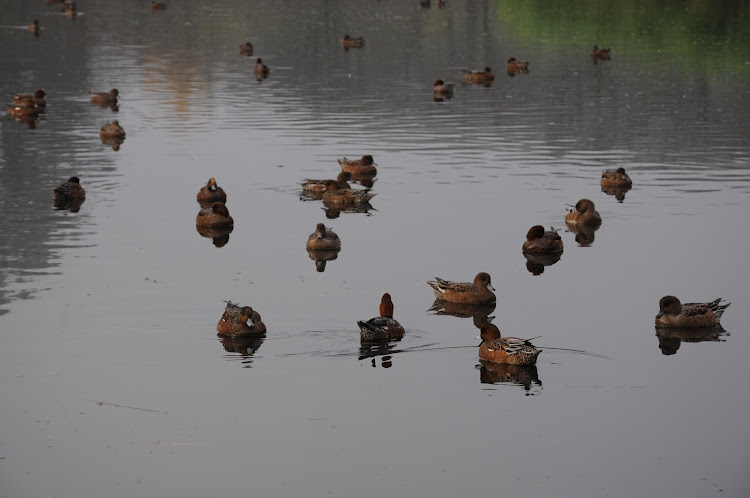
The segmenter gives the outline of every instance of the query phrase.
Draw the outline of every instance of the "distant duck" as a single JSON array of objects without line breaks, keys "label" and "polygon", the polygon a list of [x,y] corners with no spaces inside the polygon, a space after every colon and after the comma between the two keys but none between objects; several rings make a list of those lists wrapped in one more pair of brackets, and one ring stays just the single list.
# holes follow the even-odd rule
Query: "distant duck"
[{"label": "distant duck", "polygon": [[480,335],[482,339],[479,349],[479,358],[486,361],[498,363],[517,365],[535,365],[538,356],[542,351],[533,346],[530,341],[534,339],[524,339],[513,337],[502,337],[498,328],[494,324],[488,323],[482,326]]},{"label": "distant duck", "polygon": [[229,214],[228,210],[223,202],[214,202],[211,206],[202,208],[196,218],[196,225],[202,227],[224,227],[233,226],[233,219]]},{"label": "distant duck", "polygon": [[549,231],[545,231],[544,227],[540,225],[536,225],[529,229],[527,233],[526,240],[523,244],[522,249],[525,253],[538,254],[543,254],[558,253],[563,251],[563,243],[559,234],[552,227]]},{"label": "distant duck", "polygon": [[212,177],[208,180],[207,184],[200,189],[197,195],[197,201],[200,203],[226,202],[227,198],[225,191],[217,185],[216,179]]},{"label": "distant duck", "polygon": [[150,5],[150,11],[166,10],[167,8],[167,4],[165,3],[159,3],[154,0],[152,0],[151,4]]},{"label": "distant duck", "polygon": [[66,182],[53,189],[53,198],[56,203],[65,203],[73,201],[82,202],[85,198],[86,193],[82,186],[81,188],[79,177],[73,176]]},{"label": "distant duck", "polygon": [[380,307],[380,316],[372,318],[366,321],[358,321],[357,323],[360,329],[360,337],[362,341],[381,341],[398,339],[402,338],[405,332],[404,328],[393,317],[393,303],[389,293],[385,293],[382,297]]},{"label": "distant duck", "polygon": [[265,336],[267,331],[259,313],[249,306],[242,307],[228,300],[222,317],[217,324],[218,335],[240,337],[260,337]]},{"label": "distant duck", "polygon": [[89,92],[90,98],[91,103],[102,106],[109,106],[117,104],[119,92],[115,87],[108,92]]},{"label": "distant duck", "polygon": [[327,229],[323,223],[318,223],[315,231],[308,238],[306,245],[306,249],[315,251],[320,250],[326,251],[331,250],[339,250],[341,247],[341,241],[337,234],[332,229],[328,228]]},{"label": "distant duck", "polygon": [[351,180],[352,175],[347,171],[341,171],[336,180],[306,179],[301,184],[302,188],[305,193],[313,195],[322,195],[326,188],[326,182],[331,181],[336,181],[340,189],[346,189],[350,188],[348,181]]},{"label": "distant duck", "polygon": [[239,47],[239,52],[241,55],[248,56],[252,56],[254,51],[254,47],[249,41]]},{"label": "distant duck", "polygon": [[632,187],[632,181],[623,168],[621,167],[616,169],[610,169],[603,172],[600,183],[602,188],[615,188]]},{"label": "distant duck", "polygon": [[565,221],[569,224],[575,225],[575,224],[592,226],[601,224],[602,220],[599,214],[595,209],[594,203],[588,199],[582,199],[577,202],[577,204],[566,211]]},{"label": "distant duck", "polygon": [[655,323],[656,327],[668,327],[691,328],[710,327],[719,325],[721,316],[731,303],[724,304],[720,304],[721,298],[715,300],[711,302],[699,303],[688,303],[682,304],[678,298],[674,296],[665,296],[660,299],[659,306],[660,310],[655,317]]},{"label": "distant duck", "polygon": [[331,206],[338,207],[359,206],[368,204],[370,199],[377,195],[363,190],[340,189],[337,181],[329,180],[326,184],[326,189],[322,197],[324,204]]},{"label": "distant duck", "polygon": [[71,19],[74,19],[77,15],[77,7],[75,2],[70,2],[69,6],[64,12],[67,17]]},{"label": "distant duck", "polygon": [[492,292],[494,289],[491,284],[491,278],[489,274],[484,272],[480,272],[475,277],[473,283],[467,282],[454,282],[435,277],[435,281],[427,281],[428,285],[432,288],[437,299],[456,303],[467,304],[476,304],[491,303],[496,301],[496,295]]},{"label": "distant duck", "polygon": [[516,74],[528,71],[529,61],[519,61],[514,57],[510,57],[506,64],[506,70],[510,75],[511,73]]},{"label": "distant duck", "polygon": [[611,50],[610,48],[600,48],[595,44],[590,52],[590,57],[595,61],[593,62],[600,61],[606,61],[611,60],[610,54]]},{"label": "distant duck", "polygon": [[363,37],[351,37],[347,34],[345,34],[340,41],[340,45],[344,48],[362,48],[365,44]]},{"label": "distant duck", "polygon": [[256,58],[256,64],[254,67],[254,74],[257,80],[266,79],[269,75],[270,71],[269,67],[264,64],[261,58]]},{"label": "distant duck", "polygon": [[27,25],[27,30],[31,31],[34,35],[38,36],[40,27],[38,19],[34,19],[33,22]]},{"label": "distant duck", "polygon": [[430,8],[431,6],[431,0],[420,0],[420,7],[425,8]]},{"label": "distant duck", "polygon": [[442,79],[436,79],[433,84],[433,96],[437,99],[449,99],[453,97],[454,89],[453,83],[447,83]]},{"label": "distant duck", "polygon": [[341,167],[342,171],[350,173],[353,177],[356,175],[371,176],[375,176],[377,173],[376,163],[374,161],[373,156],[368,154],[369,155],[363,155],[361,159],[356,160],[344,158],[336,160]]},{"label": "distant duck", "polygon": [[472,84],[489,86],[495,79],[494,73],[490,67],[486,67],[482,70],[477,70],[471,71],[467,70],[463,70],[464,82]]},{"label": "distant duck", "polygon": [[118,120],[115,120],[110,123],[107,123],[101,127],[100,132],[100,138],[122,138],[126,136],[124,129],[120,125]]}]

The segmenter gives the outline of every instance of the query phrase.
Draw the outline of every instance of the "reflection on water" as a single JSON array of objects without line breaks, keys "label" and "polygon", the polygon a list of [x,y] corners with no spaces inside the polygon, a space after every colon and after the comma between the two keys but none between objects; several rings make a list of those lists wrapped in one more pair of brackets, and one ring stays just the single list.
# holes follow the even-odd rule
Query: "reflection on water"
[{"label": "reflection on water", "polygon": [[480,371],[480,383],[485,384],[508,384],[520,386],[526,391],[526,395],[534,395],[541,391],[542,383],[538,375],[537,365],[513,365],[496,363],[483,360],[479,360],[481,364],[477,367]]},{"label": "reflection on water", "polygon": [[483,325],[491,322],[494,317],[488,316],[496,309],[496,303],[470,304],[454,303],[436,299],[431,307],[426,311],[431,312],[435,312],[436,315],[448,315],[460,318],[471,318],[475,327],[480,330]]},{"label": "reflection on water", "polygon": [[[218,337],[227,353],[234,353],[225,357],[232,359],[240,359],[244,368],[251,368],[253,365],[253,357],[266,338],[258,337],[231,337],[219,335]],[[239,354],[238,358],[235,354]]]},{"label": "reflection on water", "polygon": [[694,343],[710,341],[715,342],[724,342],[723,337],[731,335],[720,325],[713,327],[691,328],[656,328],[656,335],[658,339],[658,345],[663,355],[675,355],[683,342]]},{"label": "reflection on water", "polygon": [[[736,333],[731,347],[686,346],[680,356],[713,365],[710,376],[693,361],[662,362],[643,326],[644,310],[669,288],[725,294],[740,303],[748,301],[743,248],[750,244],[745,226],[750,188],[750,76],[746,66],[750,31],[746,2],[562,2],[451,0],[446,9],[420,9],[415,0],[275,2],[174,2],[154,16],[143,2],[89,1],[73,24],[53,6],[0,0],[5,26],[0,26],[0,86],[9,93],[44,87],[48,90],[46,115],[19,124],[6,115],[0,126],[0,331],[32,330],[31,334],[2,334],[2,430],[18,436],[5,441],[3,490],[11,496],[94,496],[178,493],[198,494],[242,492],[243,481],[230,478],[254,468],[253,490],[259,495],[372,496],[396,482],[430,495],[489,494],[501,478],[506,493],[522,496],[674,495],[698,497],[727,488],[726,496],[743,496],[745,477],[738,469],[748,444],[740,414],[747,412],[747,341]],[[424,314],[429,275],[469,275],[478,267],[496,276],[498,309],[432,309],[433,313],[469,318],[478,329],[498,313],[511,330],[545,332],[545,396],[517,404],[518,386],[529,394],[542,390],[537,370],[483,364],[476,384],[476,335],[468,321]],[[517,237],[533,223],[557,224],[561,204],[584,197],[595,200],[608,225],[589,251],[573,249],[541,279],[530,278],[519,262]],[[356,208],[366,216],[340,216],[346,209],[297,201],[299,179],[336,177],[340,156],[359,157],[365,151],[378,157],[377,208]],[[215,312],[206,302],[228,295],[246,296],[274,326],[267,340],[221,340],[226,353],[205,344]],[[410,330],[399,343],[362,344],[351,325],[368,310],[367,297],[387,288],[403,296],[399,309]],[[235,232],[195,229],[223,250],[219,253],[192,230],[195,188],[212,175],[231,185]],[[300,236],[329,217],[346,238],[346,255],[313,276],[311,260],[300,254]],[[137,407],[171,393],[166,421],[117,412],[118,420],[84,413],[77,400],[103,390]],[[85,180],[88,198],[78,212],[53,210],[50,189],[74,174]],[[430,93],[435,78],[461,82],[466,68],[496,69],[493,84],[457,84],[452,99],[436,105]],[[626,167],[638,187],[628,192],[599,191],[602,169]],[[116,116],[128,132],[127,144],[99,140],[99,127]],[[247,39],[273,72],[258,85],[254,59],[237,53]],[[92,106],[88,90],[121,89],[116,109]],[[506,77],[503,66],[511,55],[531,61],[531,72]],[[662,351],[674,351],[683,340],[716,340],[661,331]],[[614,359],[605,366],[586,352],[554,356],[559,344],[605,354]],[[347,32],[367,38],[364,49],[343,51],[339,40]],[[612,49],[611,60],[593,65],[589,53],[594,42]],[[249,419],[255,427],[252,446],[237,437],[237,426]],[[502,445],[515,452],[489,473],[487,466]],[[152,443],[167,437],[176,442],[168,459]],[[43,33],[36,39],[23,26],[39,16]],[[390,430],[376,439],[361,427],[376,425]],[[493,436],[499,413],[512,430]],[[575,234],[582,246],[593,242],[594,231]],[[706,432],[701,423],[721,417],[726,422]],[[122,465],[134,468],[138,479],[122,479]],[[221,356],[254,368],[241,373]],[[748,318],[739,312],[727,318],[742,326]],[[95,436],[106,433],[112,444],[102,446]],[[539,274],[547,261],[527,264]],[[311,430],[310,419],[331,421]],[[320,269],[332,256],[313,258]],[[627,479],[611,469],[628,467]],[[593,383],[599,390],[569,388]]]}]

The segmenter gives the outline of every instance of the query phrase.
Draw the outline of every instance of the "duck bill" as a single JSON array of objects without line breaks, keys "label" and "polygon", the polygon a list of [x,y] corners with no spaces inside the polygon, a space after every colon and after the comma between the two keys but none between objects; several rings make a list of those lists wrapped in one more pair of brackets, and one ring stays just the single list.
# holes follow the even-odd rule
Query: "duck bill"
[{"label": "duck bill", "polygon": [[665,311],[661,310],[656,314],[655,318],[657,318],[657,319],[663,316]]},{"label": "duck bill", "polygon": [[495,288],[490,284],[488,284],[487,288],[490,290],[495,291]]}]

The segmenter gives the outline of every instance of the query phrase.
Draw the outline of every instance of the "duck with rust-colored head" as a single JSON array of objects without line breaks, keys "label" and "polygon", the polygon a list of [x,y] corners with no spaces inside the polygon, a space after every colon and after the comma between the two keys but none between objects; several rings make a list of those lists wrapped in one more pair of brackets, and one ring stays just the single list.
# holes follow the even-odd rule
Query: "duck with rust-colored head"
[{"label": "duck with rust-colored head", "polygon": [[449,99],[453,97],[454,91],[454,83],[446,83],[444,79],[438,79],[433,82],[433,97],[440,99]]},{"label": "duck with rust-colored head", "polygon": [[463,77],[465,82],[470,84],[479,85],[490,86],[495,79],[494,73],[490,67],[486,67],[482,70],[477,70],[471,71],[467,70],[463,70]]},{"label": "duck with rust-colored head", "polygon": [[590,52],[590,56],[595,62],[600,61],[607,61],[612,59],[610,55],[611,49],[609,48],[600,48],[595,44]]},{"label": "duck with rust-colored head", "polygon": [[332,229],[328,228],[327,229],[323,223],[318,223],[315,231],[308,238],[306,244],[306,248],[308,251],[315,250],[325,250],[323,251],[338,250],[341,248],[341,242],[338,236]]},{"label": "duck with rust-colored head", "polygon": [[601,224],[602,220],[599,214],[596,210],[593,202],[588,199],[580,199],[574,207],[572,205],[566,212],[565,220],[568,225],[585,225],[592,226]]},{"label": "duck with rust-colored head", "polygon": [[600,182],[602,188],[621,188],[632,187],[632,180],[626,173],[624,168],[620,167],[621,168],[605,170],[602,174]]},{"label": "duck with rust-colored head", "polygon": [[491,323],[488,323],[482,326],[480,335],[482,340],[479,349],[479,358],[483,360],[495,363],[518,365],[535,365],[538,356],[542,351],[533,346],[530,341],[535,338],[525,339],[513,337],[502,337],[498,327]]},{"label": "duck with rust-colored head", "polygon": [[385,293],[382,297],[380,307],[380,316],[372,318],[366,321],[358,321],[357,323],[360,329],[360,336],[362,341],[372,342],[390,340],[398,340],[403,337],[405,330],[393,317],[394,306],[391,297],[389,293]]},{"label": "duck with rust-colored head", "polygon": [[216,179],[212,177],[208,180],[207,184],[200,189],[197,195],[197,200],[200,204],[219,202],[225,203],[227,199],[225,191],[217,185]]},{"label": "duck with rust-colored head", "polygon": [[512,76],[516,74],[528,72],[529,61],[522,61],[518,60],[514,57],[510,57],[507,61],[506,66],[506,70],[508,74]]},{"label": "duck with rust-colored head", "polygon": [[660,310],[655,317],[655,323],[656,327],[669,327],[692,328],[711,327],[719,325],[721,316],[731,303],[720,304],[723,299],[719,298],[711,302],[699,303],[688,303],[682,304],[678,298],[674,296],[665,296],[660,299],[659,306]]},{"label": "duck with rust-colored head", "polygon": [[300,184],[304,192],[309,195],[322,195],[326,188],[326,182],[332,181],[336,181],[340,189],[347,189],[351,188],[350,184],[348,183],[351,178],[351,173],[345,171],[341,171],[336,180],[324,179],[326,180],[316,179],[305,179],[305,181]]},{"label": "duck with rust-colored head", "polygon": [[241,307],[234,303],[228,301],[223,315],[217,324],[217,330],[221,336],[244,337],[262,337],[266,335],[266,327],[257,311],[248,306]]},{"label": "duck with rust-colored head", "polygon": [[349,48],[359,48],[363,47],[365,43],[363,37],[351,37],[347,34],[345,34],[340,41],[340,45],[344,48],[348,49]]},{"label": "duck with rust-colored head", "polygon": [[202,227],[224,227],[233,226],[233,219],[229,214],[227,207],[223,202],[215,202],[208,207],[202,208],[196,218],[196,225]]},{"label": "duck with rust-colored head", "polygon": [[150,3],[150,10],[153,11],[166,10],[167,8],[167,4],[165,3],[161,3],[157,2],[154,0]]},{"label": "duck with rust-colored head", "polygon": [[375,176],[377,172],[376,164],[372,155],[368,155],[361,156],[361,159],[348,159],[344,157],[341,159],[337,159],[337,163],[341,166],[342,171],[350,173],[354,177],[355,175],[366,176]]},{"label": "duck with rust-colored head", "polygon": [[46,102],[45,98],[47,94],[46,90],[40,88],[33,94],[12,94],[11,97],[13,106],[17,106],[31,108],[42,108],[46,107]]},{"label": "duck with rust-colored head", "polygon": [[111,106],[117,104],[118,100],[119,93],[118,89],[114,88],[107,92],[89,92],[90,98],[90,103],[101,106]]},{"label": "duck with rust-colored head", "polygon": [[492,303],[496,301],[496,295],[493,293],[494,289],[491,284],[491,278],[489,274],[484,272],[479,272],[472,283],[468,282],[454,282],[435,277],[435,281],[429,281],[427,282],[433,290],[437,299],[462,304],[475,304]]},{"label": "duck with rust-colored head", "polygon": [[120,125],[118,120],[115,120],[110,123],[107,123],[102,126],[100,130],[100,138],[124,138],[126,135],[125,130]]},{"label": "duck with rust-colored head", "polygon": [[264,64],[261,58],[256,58],[256,64],[254,67],[254,74],[257,80],[265,79],[269,76],[270,70],[268,66]]},{"label": "duck with rust-colored head", "polygon": [[252,56],[254,51],[254,47],[249,41],[239,47],[239,52],[241,55],[248,56]]},{"label": "duck with rust-colored head", "polygon": [[536,225],[529,229],[527,233],[526,240],[522,247],[523,252],[534,254],[544,254],[559,253],[563,251],[563,243],[561,238],[555,229],[551,227],[547,232],[542,225]]},{"label": "duck with rust-colored head", "polygon": [[322,199],[325,205],[329,206],[340,207],[358,206],[367,205],[376,194],[364,190],[340,189],[337,181],[330,180],[326,182],[326,189],[323,194]]}]

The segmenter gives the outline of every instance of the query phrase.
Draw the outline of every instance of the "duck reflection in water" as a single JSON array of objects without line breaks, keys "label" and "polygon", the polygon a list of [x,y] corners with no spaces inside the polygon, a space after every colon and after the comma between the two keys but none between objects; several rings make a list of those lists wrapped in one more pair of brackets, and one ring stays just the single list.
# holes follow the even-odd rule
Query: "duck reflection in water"
[{"label": "duck reflection in water", "polygon": [[203,237],[212,239],[214,246],[220,248],[226,245],[229,241],[230,235],[233,230],[233,226],[223,227],[208,227],[196,225],[196,231]]},{"label": "duck reflection in water", "polygon": [[460,318],[471,318],[475,327],[480,330],[483,325],[490,323],[494,317],[488,315],[495,311],[496,306],[495,302],[480,304],[467,304],[448,302],[440,299],[436,299],[431,307],[426,311],[433,312],[438,315],[448,315]]},{"label": "duck reflection in water", "polygon": [[656,328],[656,335],[658,339],[658,345],[663,355],[675,355],[683,342],[695,343],[711,341],[714,342],[724,342],[723,336],[731,335],[719,324],[713,327],[673,328]]},{"label": "duck reflection in water", "polygon": [[241,357],[244,368],[250,368],[252,365],[252,358],[265,340],[263,337],[236,337],[219,335],[219,339],[227,353],[236,353]]},{"label": "duck reflection in water", "polygon": [[125,142],[125,137],[101,137],[102,144],[106,145],[111,147],[113,151],[119,151],[121,145]]},{"label": "duck reflection in water", "polygon": [[521,386],[528,395],[533,395],[532,390],[534,387],[542,388],[542,383],[538,375],[537,365],[513,365],[496,363],[484,360],[480,360],[480,365],[477,367],[480,371],[480,383],[485,384],[508,384]]},{"label": "duck reflection in water", "polygon": [[341,249],[341,242],[339,237],[330,228],[326,228],[324,224],[319,223],[314,231],[308,238],[306,245],[306,249],[310,258],[315,261],[317,272],[324,272],[327,262],[337,259],[338,254]]}]

